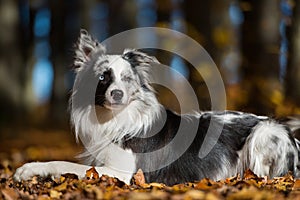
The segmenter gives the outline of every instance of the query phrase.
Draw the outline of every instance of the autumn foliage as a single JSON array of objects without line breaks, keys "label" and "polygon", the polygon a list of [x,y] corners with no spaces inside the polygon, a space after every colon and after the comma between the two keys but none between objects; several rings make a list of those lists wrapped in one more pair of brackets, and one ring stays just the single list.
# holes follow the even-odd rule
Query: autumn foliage
[{"label": "autumn foliage", "polygon": [[265,177],[259,177],[249,170],[245,171],[243,178],[239,175],[218,181],[214,181],[206,178],[198,181],[168,186],[161,183],[146,183],[142,170],[138,170],[132,180],[132,184],[128,185],[115,178],[104,175],[100,176],[94,167],[86,171],[86,178],[80,181],[77,176],[73,174],[65,174],[55,180],[50,177],[44,178],[36,176],[27,181],[15,182],[11,179],[14,170],[6,161],[6,165],[0,164],[0,199],[175,199],[228,199],[232,200],[237,199],[300,199],[300,180],[295,180],[293,176],[289,174],[285,176],[272,179]]}]

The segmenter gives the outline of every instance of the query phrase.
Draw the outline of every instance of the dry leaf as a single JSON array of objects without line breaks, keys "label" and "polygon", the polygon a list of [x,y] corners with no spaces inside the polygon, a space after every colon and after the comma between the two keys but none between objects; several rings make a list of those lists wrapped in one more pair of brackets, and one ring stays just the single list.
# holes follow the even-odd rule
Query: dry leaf
[{"label": "dry leaf", "polygon": [[190,190],[186,192],[185,195],[185,199],[205,199],[205,192],[197,190]]},{"label": "dry leaf", "polygon": [[67,182],[63,182],[63,183],[55,187],[54,190],[61,192],[66,190],[68,185],[68,183]]},{"label": "dry leaf", "polygon": [[144,186],[146,182],[145,181],[144,173],[143,173],[142,169],[137,169],[139,170],[135,173],[137,174],[134,174],[133,179],[133,183],[139,186],[143,186],[142,187]]},{"label": "dry leaf", "polygon": [[55,190],[50,190],[50,197],[53,198],[59,199],[62,195],[62,193]]},{"label": "dry leaf", "polygon": [[148,184],[152,187],[160,189],[164,188],[166,186],[162,183],[158,183],[155,182]]},{"label": "dry leaf", "polygon": [[258,179],[260,178],[249,169],[247,169],[244,174],[244,178],[245,180],[254,179]]},{"label": "dry leaf", "polygon": [[18,199],[19,195],[18,194],[14,189],[10,188],[6,188],[1,191],[4,197],[4,199],[9,200],[13,200]]},{"label": "dry leaf", "polygon": [[99,179],[99,175],[94,166],[93,167],[86,171],[86,175],[85,175],[87,179]]},{"label": "dry leaf", "polygon": [[218,188],[220,186],[217,183],[207,178],[205,178],[203,179],[194,186],[195,189],[205,190],[209,190]]},{"label": "dry leaf", "polygon": [[296,180],[293,186],[293,189],[291,190],[300,190],[300,180],[298,180],[300,179]]}]

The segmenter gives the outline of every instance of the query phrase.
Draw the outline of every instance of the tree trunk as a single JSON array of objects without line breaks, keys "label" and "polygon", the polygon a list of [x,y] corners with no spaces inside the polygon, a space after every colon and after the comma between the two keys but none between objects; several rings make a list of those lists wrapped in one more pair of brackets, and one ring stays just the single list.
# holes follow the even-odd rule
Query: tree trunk
[{"label": "tree trunk", "polygon": [[242,68],[244,79],[246,83],[246,87],[248,99],[246,111],[255,112],[263,114],[275,112],[270,101],[274,88],[270,85],[279,84],[278,76],[279,72],[278,49],[279,34],[278,29],[280,16],[279,13],[279,4],[278,0],[263,0],[259,1],[251,0],[240,0],[241,7],[244,12],[244,22],[242,28],[242,51],[243,59]]},{"label": "tree trunk", "polygon": [[288,71],[286,83],[286,94],[288,98],[291,98],[291,100],[299,105],[300,105],[300,52],[300,3],[299,1],[295,1],[296,4],[294,9],[291,30],[290,46],[290,50],[288,58]]},{"label": "tree trunk", "polygon": [[15,120],[19,116],[20,112],[22,112],[25,100],[23,95],[24,89],[23,85],[21,84],[23,79],[25,76],[26,66],[23,61],[19,39],[19,33],[18,28],[19,22],[18,7],[18,3],[15,1],[5,0],[0,2],[0,24],[1,28],[0,47],[0,111],[1,109],[0,118],[0,123],[4,121]]}]

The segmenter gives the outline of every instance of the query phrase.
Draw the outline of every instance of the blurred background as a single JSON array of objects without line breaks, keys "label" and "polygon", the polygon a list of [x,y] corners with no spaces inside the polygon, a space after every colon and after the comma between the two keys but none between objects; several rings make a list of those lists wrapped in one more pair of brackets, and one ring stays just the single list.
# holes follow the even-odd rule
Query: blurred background
[{"label": "blurred background", "polygon": [[[69,124],[68,102],[74,79],[74,74],[71,69],[73,56],[73,48],[79,34],[80,28],[86,29],[96,38],[101,41],[120,32],[134,28],[151,26],[164,27],[179,31],[191,37],[204,47],[215,62],[222,74],[227,94],[227,109],[232,109],[278,117],[300,114],[300,2],[296,0],[188,0],[92,0],[88,1],[80,0],[0,0],[0,140],[0,152],[15,148],[26,148],[27,152],[33,150],[27,146],[34,145],[46,146],[55,143],[60,145],[58,149],[73,145],[74,141]],[[160,61],[182,73],[190,82],[199,97],[200,110],[210,110],[210,101],[206,86],[201,77],[184,59],[166,52],[154,52]],[[178,106],[172,97],[172,93],[165,88],[158,88],[162,91],[159,97],[164,104],[176,110]],[[38,155],[40,151],[32,151]]]}]

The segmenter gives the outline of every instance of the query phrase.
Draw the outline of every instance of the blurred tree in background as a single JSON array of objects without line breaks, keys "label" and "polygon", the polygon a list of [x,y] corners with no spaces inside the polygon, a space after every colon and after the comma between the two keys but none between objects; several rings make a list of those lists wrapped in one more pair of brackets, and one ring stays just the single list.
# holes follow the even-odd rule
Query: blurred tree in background
[{"label": "blurred tree in background", "polygon": [[[209,53],[222,73],[227,91],[227,101],[228,109],[234,109],[275,116],[300,114],[300,2],[293,0],[263,0],[259,1],[249,0],[204,0],[195,1],[189,0],[130,0],[126,1],[110,0],[94,0],[90,1],[76,0],[55,1],[39,0],[22,0],[18,1],[2,0],[0,4],[0,120],[1,128],[31,126],[37,126],[63,128],[68,127],[68,100],[74,79],[74,75],[71,70],[73,54],[72,50],[78,36],[80,28],[85,28],[100,41],[120,32],[133,28],[151,26],[165,27],[185,33],[200,43]],[[197,93],[199,100],[200,109],[205,110],[210,109],[210,100],[206,86],[201,77],[186,61],[179,57],[166,52],[153,52],[161,62],[174,68],[188,78]],[[160,99],[171,108],[178,109],[171,92],[162,88]]]},{"label": "blurred tree in background", "polygon": [[286,87],[286,91],[285,95],[290,98],[290,100],[299,105],[300,95],[300,53],[299,55],[300,49],[300,3],[297,1],[294,6],[294,13],[291,17],[291,19],[286,19],[290,29],[289,38],[290,46],[289,50],[288,63],[288,69],[285,87]]},{"label": "blurred tree in background", "polygon": [[279,80],[279,45],[280,38],[279,33],[280,11],[279,7],[280,1],[265,0],[259,1],[243,0],[245,1],[241,1],[241,7],[243,10],[244,18],[244,22],[242,25],[241,35],[242,39],[241,49],[243,58],[241,66],[245,81],[247,81],[246,86],[248,94],[247,95],[246,103],[253,112],[259,112],[260,114],[269,113],[274,113],[274,105],[271,104],[272,98],[272,93],[281,92]]}]

